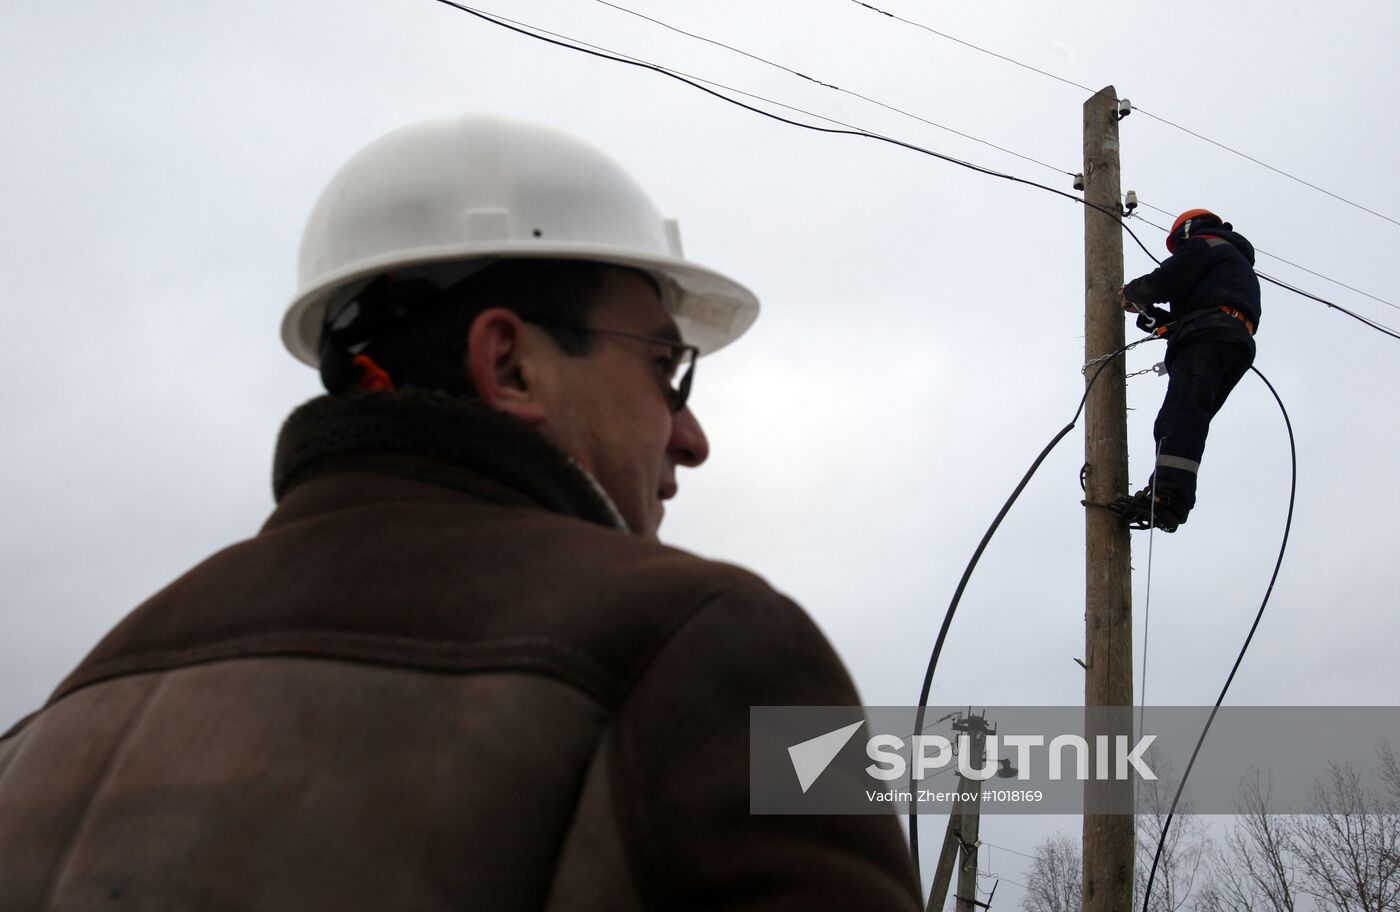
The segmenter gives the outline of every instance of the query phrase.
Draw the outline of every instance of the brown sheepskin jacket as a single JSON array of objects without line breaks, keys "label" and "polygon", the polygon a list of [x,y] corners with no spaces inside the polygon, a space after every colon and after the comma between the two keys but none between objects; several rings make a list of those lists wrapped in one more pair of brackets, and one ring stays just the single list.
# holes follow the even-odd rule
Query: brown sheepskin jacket
[{"label": "brown sheepskin jacket", "polygon": [[377,394],[312,400],[291,415],[280,437],[274,479],[278,507],[258,535],[214,555],[141,605],[105,638],[41,708],[0,739],[0,910],[339,910],[918,909],[903,835],[893,817],[755,816],[748,808],[748,720],[750,704],[857,704],[856,692],[836,655],[804,612],[750,573],[622,533],[614,509],[587,476],[541,436],[479,406],[432,396]]}]

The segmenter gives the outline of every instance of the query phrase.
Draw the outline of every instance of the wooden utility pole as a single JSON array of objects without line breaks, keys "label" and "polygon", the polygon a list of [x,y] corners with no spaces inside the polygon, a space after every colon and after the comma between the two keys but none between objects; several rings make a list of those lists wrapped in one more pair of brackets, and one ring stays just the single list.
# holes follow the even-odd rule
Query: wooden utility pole
[{"label": "wooden utility pole", "polygon": [[[1132,678],[1132,627],[1129,529],[1121,518],[1103,509],[1086,507],[1086,737],[1095,746],[1099,734],[1131,736]],[[1118,298],[1123,279],[1117,90],[1109,85],[1084,104],[1085,288],[1085,362],[1119,350],[1124,346],[1124,317]],[[1135,844],[1131,781],[1097,781],[1091,777],[1085,784],[1083,830],[1083,912],[1126,912],[1131,909]],[[1086,496],[1090,502],[1107,503],[1129,491],[1124,360],[1120,355],[1108,362],[1088,396],[1085,414]],[[1122,707],[1119,713],[1094,712],[1092,707]],[[1086,384],[1094,377],[1098,364],[1087,369]],[[1097,758],[1091,755],[1090,771],[1098,769]]]},{"label": "wooden utility pole", "polygon": [[[960,774],[958,790],[959,795],[974,795],[973,799],[965,801],[960,797],[955,803],[949,821],[932,888],[926,909],[941,912],[944,905],[954,866],[958,866],[957,912],[973,912],[986,905],[976,900],[977,852],[979,843],[981,782]],[[995,731],[987,726],[985,716],[974,716],[970,712],[964,717],[960,712],[954,716],[953,728],[956,732],[967,734],[969,739],[966,762],[969,769],[980,769],[985,762],[985,736]]]},{"label": "wooden utility pole", "polygon": [[[980,825],[980,813],[981,781],[972,781],[962,777],[960,783],[964,794],[971,793],[977,797],[971,801],[963,802],[962,819],[959,827],[960,853],[957,894],[956,912],[977,912],[978,907],[984,905],[977,900],[977,880]],[[985,764],[985,736],[989,732],[984,718],[970,715],[964,721],[966,730],[969,735],[968,768],[979,769]]]},{"label": "wooden utility pole", "polygon": [[[957,800],[950,816],[931,891],[926,908],[927,912],[942,912],[951,878],[958,856],[960,824],[962,819],[962,800]],[[962,780],[958,786],[962,789]]]}]

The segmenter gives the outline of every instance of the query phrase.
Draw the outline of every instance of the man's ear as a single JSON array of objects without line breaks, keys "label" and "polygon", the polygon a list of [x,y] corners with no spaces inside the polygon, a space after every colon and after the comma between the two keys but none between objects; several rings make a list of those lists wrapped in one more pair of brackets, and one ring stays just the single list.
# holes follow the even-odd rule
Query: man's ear
[{"label": "man's ear", "polygon": [[469,331],[463,366],[471,380],[479,399],[490,408],[508,414],[529,425],[538,425],[546,419],[546,410],[540,381],[544,372],[543,360],[548,356],[538,337],[528,333],[525,322],[515,312],[499,307],[485,310],[475,318]]}]

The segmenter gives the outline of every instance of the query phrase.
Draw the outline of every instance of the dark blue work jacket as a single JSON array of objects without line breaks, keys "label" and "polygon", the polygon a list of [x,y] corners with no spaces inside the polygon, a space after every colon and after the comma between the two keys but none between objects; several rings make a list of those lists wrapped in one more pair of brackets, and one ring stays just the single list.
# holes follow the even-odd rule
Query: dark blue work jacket
[{"label": "dark blue work jacket", "polygon": [[1223,227],[1203,228],[1202,233],[1180,243],[1176,251],[1155,270],[1128,283],[1123,294],[1132,302],[1143,305],[1169,303],[1172,323],[1196,312],[1230,306],[1244,314],[1258,331],[1261,311],[1259,281],[1253,270],[1254,250],[1249,241],[1237,232]]}]

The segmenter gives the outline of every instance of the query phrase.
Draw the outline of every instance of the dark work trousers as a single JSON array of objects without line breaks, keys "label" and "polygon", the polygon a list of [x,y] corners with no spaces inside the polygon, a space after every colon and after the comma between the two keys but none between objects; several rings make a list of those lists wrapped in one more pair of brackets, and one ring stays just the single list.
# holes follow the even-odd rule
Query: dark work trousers
[{"label": "dark work trousers", "polygon": [[1169,378],[1168,390],[1154,425],[1154,437],[1159,452],[1152,481],[1154,492],[1176,502],[1183,516],[1194,506],[1198,472],[1210,423],[1240,379],[1252,364],[1255,353],[1254,341],[1242,323],[1227,314],[1219,313],[1195,318],[1181,328],[1179,338],[1168,334],[1168,347],[1165,359]]}]

